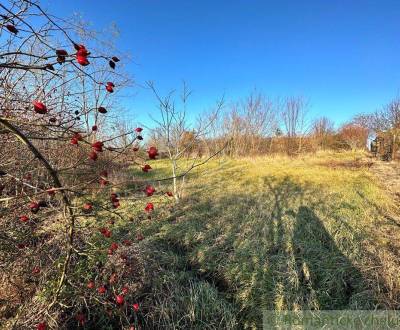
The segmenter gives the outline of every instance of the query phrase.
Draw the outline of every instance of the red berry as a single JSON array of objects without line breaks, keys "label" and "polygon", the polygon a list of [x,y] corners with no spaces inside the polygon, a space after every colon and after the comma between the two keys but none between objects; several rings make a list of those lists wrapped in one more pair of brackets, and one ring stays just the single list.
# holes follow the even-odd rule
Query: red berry
[{"label": "red berry", "polygon": [[89,212],[93,209],[93,207],[92,203],[88,203],[90,202],[86,203],[83,205],[83,209],[86,211],[90,211]]},{"label": "red berry", "polygon": [[41,102],[37,101],[33,101],[34,111],[39,114],[46,114],[47,112],[47,107]]},{"label": "red berry", "polygon": [[78,141],[79,141],[83,140],[82,136],[78,133],[75,133],[73,137],[71,139],[71,144],[74,145],[78,145]]},{"label": "red berry", "polygon": [[13,25],[11,24],[7,24],[6,26],[7,30],[11,32],[12,33],[16,34],[18,33],[18,29]]},{"label": "red berry", "polygon": [[67,51],[63,49],[58,49],[60,50],[56,50],[56,55],[59,56],[66,56],[68,55]]},{"label": "red berry", "polygon": [[155,159],[158,154],[158,151],[156,147],[150,147],[147,152],[148,152],[148,155],[150,159]]},{"label": "red berry", "polygon": [[29,207],[32,213],[37,213],[39,211],[40,205],[36,202],[31,202],[29,205]]},{"label": "red berry", "polygon": [[21,217],[20,215],[20,219],[19,217],[20,221],[25,222],[29,221],[29,217],[25,216],[27,215],[22,215]]},{"label": "red berry", "polygon": [[100,231],[104,237],[109,238],[110,238],[112,233],[109,229],[105,228],[100,228]]},{"label": "red berry", "polygon": [[89,54],[89,53],[86,48],[83,47],[79,49],[76,54],[77,58],[79,56],[83,57],[87,57]]},{"label": "red berry", "polygon": [[103,114],[107,113],[107,110],[103,107],[99,107],[98,110],[98,112]]},{"label": "red berry", "polygon": [[153,186],[149,185],[147,187],[146,185],[145,191],[148,197],[152,196],[156,190],[155,189]]},{"label": "red berry", "polygon": [[142,171],[147,173],[148,171],[152,169],[152,168],[149,164],[145,164],[142,168]]},{"label": "red berry", "polygon": [[77,55],[77,61],[80,65],[85,66],[89,65],[90,63],[87,58],[88,57],[84,56]]},{"label": "red berry", "polygon": [[138,312],[139,308],[139,304],[137,303],[133,304],[132,306],[135,312]]},{"label": "red berry", "polygon": [[98,292],[101,294],[103,294],[107,291],[105,286],[104,285],[98,288]]},{"label": "red berry", "polygon": [[139,133],[142,132],[143,128],[139,127],[138,127],[134,130]]},{"label": "red berry", "polygon": [[117,303],[117,304],[122,305],[124,302],[124,296],[122,295],[117,295],[115,299]]},{"label": "red berry", "polygon": [[94,161],[96,161],[98,157],[97,153],[95,151],[91,151],[89,154],[88,158],[89,156],[89,160],[90,159]]},{"label": "red berry", "polygon": [[76,50],[78,51],[82,49],[86,49],[86,48],[83,44],[79,44],[73,43],[73,45],[75,49]]},{"label": "red berry", "polygon": [[103,142],[99,141],[94,142],[92,145],[91,145],[94,151],[98,152],[102,152],[103,151],[102,147],[103,149]]},{"label": "red berry", "polygon": [[118,195],[115,193],[111,193],[111,197],[110,198],[112,202],[118,201],[119,199],[118,200]]},{"label": "red berry", "polygon": [[87,288],[92,289],[95,287],[95,283],[92,281],[90,281],[89,283],[88,281]]},{"label": "red berry", "polygon": [[154,210],[154,206],[153,203],[147,203],[146,208],[145,206],[145,211],[148,212],[150,212]]},{"label": "red berry", "polygon": [[41,270],[40,271],[40,267],[36,266],[32,269],[32,274],[39,274]]},{"label": "red berry", "polygon": [[37,330],[46,330],[47,328],[47,324],[46,322],[42,322],[37,325]]},{"label": "red berry", "polygon": [[78,133],[75,133],[73,137],[77,139],[79,141],[83,140],[83,139],[80,133],[76,132]]}]

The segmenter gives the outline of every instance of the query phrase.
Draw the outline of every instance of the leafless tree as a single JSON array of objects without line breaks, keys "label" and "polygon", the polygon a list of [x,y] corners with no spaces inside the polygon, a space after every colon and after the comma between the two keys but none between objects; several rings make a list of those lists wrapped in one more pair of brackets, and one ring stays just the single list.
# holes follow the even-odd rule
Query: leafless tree
[{"label": "leafless tree", "polygon": [[271,100],[260,93],[252,92],[247,98],[232,103],[221,117],[218,131],[227,139],[232,140],[227,150],[229,156],[237,156],[262,154],[270,150],[273,135],[277,127],[277,110],[275,105]]},{"label": "leafless tree", "polygon": [[283,105],[281,114],[287,140],[287,153],[291,154],[296,151],[296,152],[300,153],[302,149],[302,140],[306,130],[306,118],[308,105],[304,98],[300,97],[290,97],[285,100]]},{"label": "leafless tree", "polygon": [[329,138],[333,136],[334,130],[334,124],[329,118],[325,117],[323,117],[315,119],[312,125],[312,135],[316,141],[318,147],[322,149],[323,150],[327,148],[329,144]]},{"label": "leafless tree", "polygon": [[153,132],[152,136],[159,146],[160,150],[165,152],[171,164],[171,169],[174,195],[177,202],[182,196],[186,175],[193,169],[204,164],[210,159],[222,151],[222,149],[216,151],[205,159],[202,158],[201,141],[205,139],[214,122],[223,106],[223,99],[218,101],[213,112],[214,116],[207,121],[201,116],[192,126],[187,117],[188,100],[191,94],[186,83],[183,83],[183,87],[178,101],[175,100],[175,91],[170,92],[166,97],[161,97],[157,91],[153,82],[148,82],[147,85],[157,98],[159,104],[160,118],[156,118],[152,117],[157,126]]}]

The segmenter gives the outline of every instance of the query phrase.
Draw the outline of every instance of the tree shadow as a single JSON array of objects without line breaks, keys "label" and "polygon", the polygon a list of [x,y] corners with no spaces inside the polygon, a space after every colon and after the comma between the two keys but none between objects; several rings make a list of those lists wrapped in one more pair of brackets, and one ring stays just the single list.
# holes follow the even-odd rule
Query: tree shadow
[{"label": "tree shadow", "polygon": [[365,291],[366,287],[363,275],[341,251],[325,228],[322,222],[316,215],[313,210],[306,206],[301,206],[296,215],[296,222],[292,239],[293,249],[297,272],[299,289],[302,299],[302,306],[311,309],[348,309],[352,307],[351,298],[358,293]]},{"label": "tree shadow", "polygon": [[[375,301],[374,294],[363,275],[346,254],[354,258],[359,257],[358,252],[352,250],[357,243],[339,247],[337,242],[362,239],[345,220],[336,216],[338,210],[347,208],[346,204],[330,201],[319,188],[309,184],[296,182],[289,177],[261,177],[258,188],[246,194],[233,192],[222,194],[189,197],[180,204],[185,210],[184,215],[163,226],[159,237],[172,245],[180,247],[191,266],[191,270],[199,273],[201,278],[212,283],[234,304],[239,306],[240,312],[237,317],[242,327],[261,326],[263,310],[368,309],[373,308]],[[327,214],[323,221],[317,214]]]}]

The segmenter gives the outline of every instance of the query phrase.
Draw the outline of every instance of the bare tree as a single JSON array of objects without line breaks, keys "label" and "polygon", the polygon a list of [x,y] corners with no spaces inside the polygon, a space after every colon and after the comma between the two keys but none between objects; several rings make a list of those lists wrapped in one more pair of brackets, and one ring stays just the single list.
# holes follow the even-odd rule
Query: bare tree
[{"label": "bare tree", "polygon": [[290,97],[285,100],[281,114],[282,120],[284,125],[287,141],[287,153],[292,154],[296,150],[299,154],[302,149],[302,139],[305,133],[306,127],[306,121],[307,109],[308,105],[306,101],[301,97]]},{"label": "bare tree", "polygon": [[191,94],[185,82],[183,86],[178,103],[174,98],[175,92],[170,92],[166,97],[162,98],[157,91],[153,82],[146,83],[156,97],[159,103],[160,119],[153,118],[157,126],[153,132],[152,137],[167,155],[168,159],[170,160],[173,186],[173,190],[174,196],[177,201],[182,197],[186,175],[194,168],[204,164],[210,159],[219,153],[225,146],[221,149],[216,151],[206,159],[202,159],[200,144],[201,140],[205,139],[214,122],[223,106],[223,99],[218,101],[213,112],[214,116],[207,121],[200,117],[194,125],[191,125],[187,117],[188,100]]},{"label": "bare tree", "polygon": [[400,144],[400,138],[399,140],[400,132],[400,99],[395,99],[383,108],[379,113],[374,116],[375,122],[381,131],[385,131],[386,134],[390,135],[391,139],[391,159],[396,159],[396,153]]},{"label": "bare tree", "polygon": [[329,138],[333,135],[334,131],[334,124],[329,118],[325,117],[323,117],[315,119],[312,125],[312,134],[319,148],[323,150],[327,148],[329,144]]},{"label": "bare tree", "polygon": [[254,155],[268,152],[271,146],[267,144],[273,136],[277,126],[277,110],[275,104],[268,98],[257,92],[253,92],[246,98],[232,103],[226,112],[222,115],[221,124],[219,130],[226,138],[231,139],[231,143],[228,148],[228,152],[231,156]]}]

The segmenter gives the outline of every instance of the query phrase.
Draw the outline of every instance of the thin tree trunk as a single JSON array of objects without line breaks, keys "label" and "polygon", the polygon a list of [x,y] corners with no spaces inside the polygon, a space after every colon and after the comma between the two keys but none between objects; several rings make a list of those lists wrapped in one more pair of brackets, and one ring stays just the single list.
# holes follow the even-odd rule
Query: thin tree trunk
[{"label": "thin tree trunk", "polygon": [[172,165],[173,183],[173,191],[175,199],[178,201],[180,196],[178,194],[177,184],[176,169],[176,160],[174,159],[172,159]]},{"label": "thin tree trunk", "polygon": [[396,147],[395,149],[396,143],[396,133],[393,134],[392,147],[392,157],[391,157],[393,161],[395,160],[396,152]]}]

